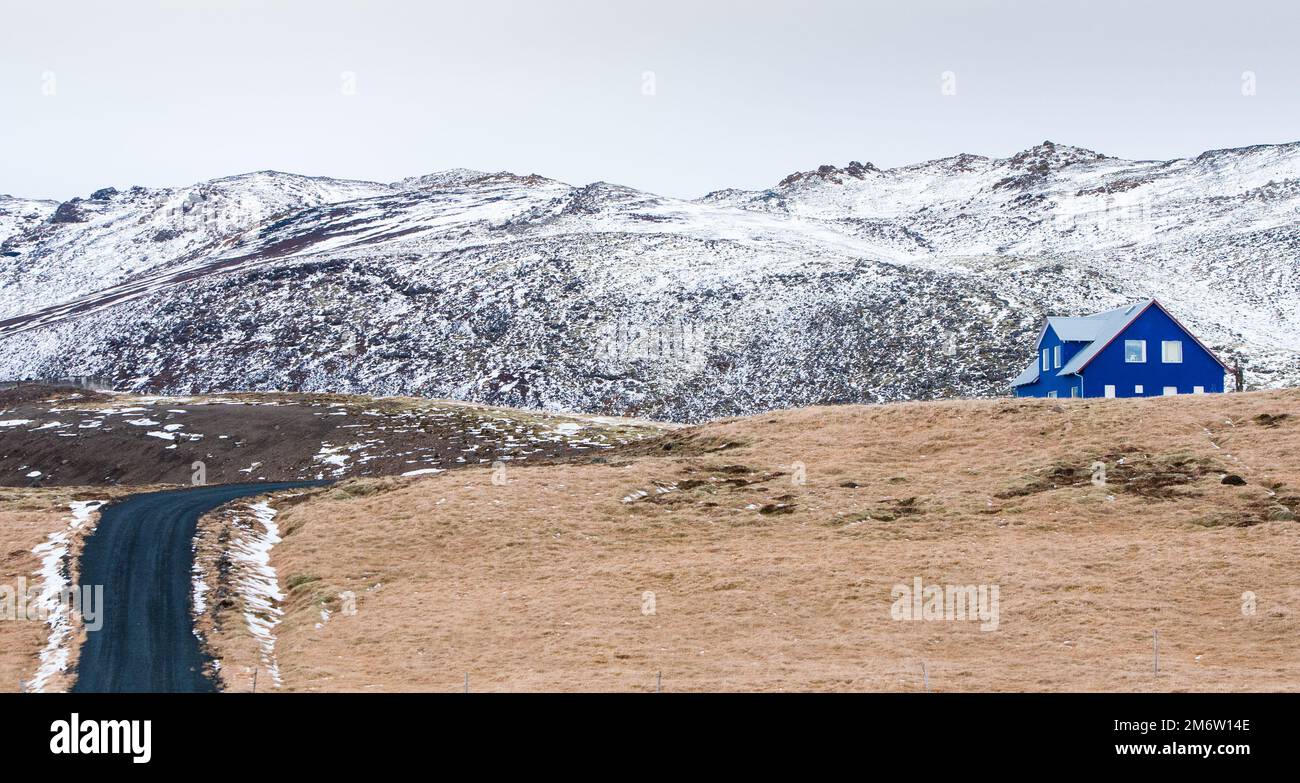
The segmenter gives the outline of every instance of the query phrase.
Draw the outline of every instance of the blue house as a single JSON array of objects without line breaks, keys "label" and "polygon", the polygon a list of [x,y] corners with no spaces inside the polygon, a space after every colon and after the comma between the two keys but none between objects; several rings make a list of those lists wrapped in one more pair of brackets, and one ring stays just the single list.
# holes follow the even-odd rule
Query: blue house
[{"label": "blue house", "polygon": [[1037,340],[1034,361],[1011,382],[1017,397],[1134,397],[1224,392],[1225,373],[1230,369],[1153,298],[1084,317],[1047,317]]}]

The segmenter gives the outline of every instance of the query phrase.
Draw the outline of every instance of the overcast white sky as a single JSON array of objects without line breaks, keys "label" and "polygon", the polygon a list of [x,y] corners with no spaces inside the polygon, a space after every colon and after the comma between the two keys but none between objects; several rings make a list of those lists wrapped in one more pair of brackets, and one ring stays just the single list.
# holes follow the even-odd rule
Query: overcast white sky
[{"label": "overcast white sky", "polygon": [[[720,0],[389,2],[202,0],[33,3],[5,0],[0,16],[0,193],[64,199],[107,185],[178,185],[262,168],[386,181],[452,167],[534,172],[579,184],[603,179],[668,195],[694,197],[721,187],[766,188],[791,171],[856,159],[887,167],[964,152],[1004,156],[1047,139],[1131,158],[1170,158],[1214,148],[1300,140],[1300,2],[917,2]],[[1244,71],[1255,72],[1256,95],[1242,95]],[[942,73],[954,73],[956,95],[943,95]],[[654,73],[653,95],[645,94],[645,72]]]}]

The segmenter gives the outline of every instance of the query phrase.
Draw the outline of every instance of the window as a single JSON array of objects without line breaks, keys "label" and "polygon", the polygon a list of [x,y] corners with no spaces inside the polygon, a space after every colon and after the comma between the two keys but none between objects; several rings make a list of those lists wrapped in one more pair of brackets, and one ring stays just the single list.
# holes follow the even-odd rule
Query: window
[{"label": "window", "polygon": [[1135,385],[1134,390],[1134,395],[1140,395],[1144,394],[1144,385]]},{"label": "window", "polygon": [[1047,397],[1050,398],[1055,398],[1058,396],[1057,391],[1054,390],[1052,391],[1047,392]]},{"label": "window", "polygon": [[1058,345],[1053,348],[1054,354],[1054,365],[1056,368],[1060,368],[1062,364],[1061,360],[1062,356],[1062,349],[1060,345]]},{"label": "window", "polygon": [[1050,363],[1049,359],[1050,353],[1048,349],[1042,349],[1041,365],[1041,369],[1045,371],[1050,369]]},{"label": "window", "polygon": [[1193,394],[1204,394],[1205,391],[1203,386],[1193,386]]},{"label": "window", "polygon": [[1163,388],[1163,396],[1174,396],[1178,394],[1177,387],[1175,386],[1167,386]]},{"label": "window", "polygon": [[1071,397],[1079,397],[1080,395],[1079,393],[1080,391],[1078,387],[1071,387]]},{"label": "window", "polygon": [[[1116,385],[1104,385],[1104,396],[1107,398],[1116,398]],[[1140,394],[1141,387],[1135,387]]]},{"label": "window", "polygon": [[1177,340],[1171,341],[1162,341],[1162,363],[1182,363],[1183,359],[1182,342]]},{"label": "window", "polygon": [[1125,346],[1125,363],[1146,363],[1146,340],[1126,340],[1124,344]]}]

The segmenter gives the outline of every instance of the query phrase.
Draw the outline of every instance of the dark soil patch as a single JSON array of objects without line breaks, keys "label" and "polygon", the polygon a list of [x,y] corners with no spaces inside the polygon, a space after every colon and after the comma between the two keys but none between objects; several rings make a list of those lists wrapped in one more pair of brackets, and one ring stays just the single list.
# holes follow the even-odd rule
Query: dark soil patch
[{"label": "dark soil patch", "polygon": [[1290,414],[1286,413],[1276,414],[1261,413],[1252,419],[1256,424],[1267,427],[1277,427],[1281,422],[1290,418]]},{"label": "dark soil patch", "polygon": [[877,504],[877,508],[870,512],[868,516],[877,521],[894,521],[900,518],[922,514],[923,510],[917,502],[917,497],[881,500]]},{"label": "dark soil patch", "polygon": [[679,490],[710,488],[714,490],[725,488],[741,488],[768,482],[788,474],[781,471],[769,471],[742,465],[719,465],[690,464],[681,472],[686,478],[674,482]]},{"label": "dark soil patch", "polygon": [[874,507],[869,510],[827,520],[823,524],[829,527],[839,528],[862,522],[890,522],[909,517],[924,514],[925,510],[916,497],[906,498],[887,498],[879,500]]},{"label": "dark soil patch", "polygon": [[1010,499],[1071,486],[1082,486],[1088,482],[1090,474],[1082,469],[1071,465],[1057,464],[1048,468],[1044,474],[1033,477],[1028,482],[1021,486],[995,493],[995,497],[1002,499]]},{"label": "dark soil patch", "polygon": [[1294,522],[1300,513],[1300,496],[1294,495],[1257,498],[1238,508],[1228,509],[1210,514],[1196,522],[1205,527],[1251,527],[1268,522]]},{"label": "dark soil patch", "polygon": [[619,457],[651,456],[694,457],[722,452],[745,445],[743,442],[725,439],[717,436],[704,434],[695,428],[686,428],[618,447],[616,451]]},{"label": "dark soil patch", "polygon": [[[686,465],[676,481],[654,480],[652,488],[635,490],[647,493],[628,502],[635,503],[648,503],[660,506],[691,506],[717,508],[730,507],[732,503],[720,502],[731,493],[771,491],[771,487],[759,487],[787,474],[780,471],[770,471],[738,464],[712,465],[695,463]],[[768,515],[793,513],[796,495],[785,493],[758,507],[760,514]]]},{"label": "dark soil patch", "polygon": [[[1186,455],[1153,455],[1141,453],[1112,453],[1080,464],[1056,463],[1038,472],[1022,485],[994,494],[998,499],[1010,499],[1070,487],[1082,487],[1095,484],[1117,491],[1128,492],[1147,498],[1169,499],[1200,494],[1190,487],[1208,475],[1222,473],[1221,468],[1211,459]],[[1105,470],[1094,470],[1095,463],[1102,463]]]},{"label": "dark soil patch", "polygon": [[0,406],[7,406],[51,400],[65,403],[69,401],[98,402],[110,399],[110,395],[95,391],[74,386],[57,386],[30,384],[0,390]]},{"label": "dark soil patch", "polygon": [[[608,452],[624,438],[593,426],[571,434],[556,431],[554,424],[521,414],[517,419],[499,410],[441,404],[415,407],[342,397],[252,396],[232,402],[183,403],[172,400],[149,403],[123,396],[109,397],[112,407],[85,397],[51,397],[48,388],[28,400],[28,387],[17,387],[24,399],[0,404],[0,420],[20,420],[26,423],[0,428],[0,486],[83,486],[110,484],[192,484],[200,477],[206,484],[386,476],[504,463],[510,466],[549,461],[583,461]],[[202,463],[202,476],[196,477],[196,463]]]},{"label": "dark soil patch", "polygon": [[1190,490],[1178,491],[1196,483],[1208,475],[1222,473],[1221,469],[1211,459],[1185,456],[1173,456],[1164,458],[1128,459],[1124,463],[1114,464],[1106,460],[1107,487],[1113,485],[1118,489],[1145,497],[1163,499],[1200,494]]}]

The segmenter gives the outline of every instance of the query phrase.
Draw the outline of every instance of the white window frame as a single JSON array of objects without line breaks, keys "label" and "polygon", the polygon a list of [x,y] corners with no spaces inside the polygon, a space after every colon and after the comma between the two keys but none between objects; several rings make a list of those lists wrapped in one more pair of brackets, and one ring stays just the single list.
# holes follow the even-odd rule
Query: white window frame
[{"label": "white window frame", "polygon": [[1041,355],[1041,370],[1046,371],[1050,369],[1050,350],[1043,347]]},{"label": "white window frame", "polygon": [[[1125,363],[1146,363],[1147,359],[1146,340],[1124,340],[1124,353]],[[1129,353],[1130,346],[1140,346],[1141,350],[1141,359],[1129,359]]]},{"label": "white window frame", "polygon": [[1204,386],[1194,386],[1192,394],[1204,394],[1205,390]]},{"label": "white window frame", "polygon": [[[1182,340],[1166,340],[1161,342],[1161,350],[1162,348],[1161,359],[1162,363],[1177,363],[1181,364],[1183,360]],[[1172,346],[1177,346],[1177,359],[1170,358],[1169,352]]]},{"label": "white window frame", "polygon": [[1061,361],[1062,355],[1062,348],[1059,344],[1053,347],[1053,352],[1054,364],[1055,368],[1059,368],[1063,365]]},{"label": "white window frame", "polygon": [[1047,397],[1050,398],[1057,398],[1058,396],[1057,392],[1056,390],[1052,390],[1047,392]]},{"label": "white window frame", "polygon": [[1178,396],[1178,391],[1176,386],[1164,386],[1162,390],[1162,396]]},{"label": "white window frame", "polygon": [[[1104,385],[1104,398],[1115,398],[1117,390],[1115,385]],[[1139,389],[1142,387],[1136,387]]]},{"label": "white window frame", "polygon": [[1136,384],[1134,387],[1134,395],[1144,395],[1144,385],[1140,384]]},{"label": "white window frame", "polygon": [[1071,397],[1076,398],[1080,396],[1080,391],[1079,387],[1075,386],[1071,386]]}]

